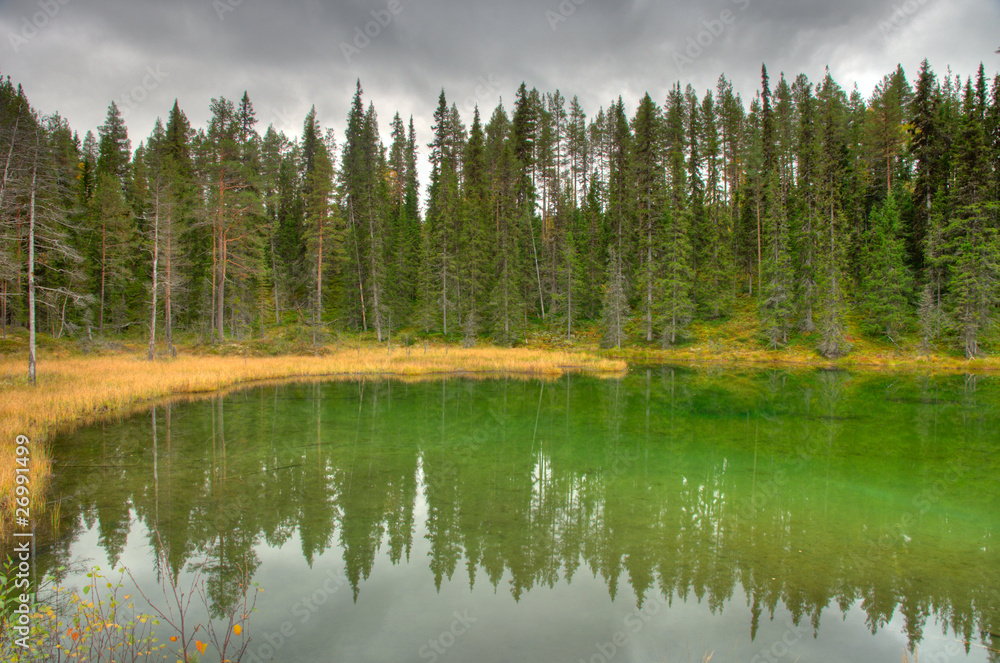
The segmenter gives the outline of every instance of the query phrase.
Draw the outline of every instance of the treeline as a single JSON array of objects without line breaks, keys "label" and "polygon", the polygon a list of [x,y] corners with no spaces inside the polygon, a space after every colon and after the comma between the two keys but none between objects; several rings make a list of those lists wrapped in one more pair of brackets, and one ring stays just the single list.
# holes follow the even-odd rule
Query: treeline
[{"label": "treeline", "polygon": [[299,138],[259,126],[251,100],[212,99],[207,129],[194,130],[177,103],[133,152],[120,110],[112,102],[103,126],[81,139],[59,115],[41,117],[9,78],[0,85],[2,248],[0,252],[0,316],[4,328],[29,324],[28,282],[34,273],[39,328],[56,335],[101,336],[139,329],[171,346],[177,329],[214,341],[263,335],[270,325],[297,321],[312,326],[314,343],[333,330],[371,330],[381,342],[401,328],[465,339],[515,343],[528,325],[541,325],[572,338],[579,323],[599,320],[609,347],[632,341],[680,343],[694,320],[729,317],[738,297],[755,301],[764,343],[779,348],[797,334],[812,334],[827,357],[849,352],[848,322],[895,343],[899,335],[917,335],[927,347],[943,342],[974,357],[997,315],[1000,256],[1000,77],[936,75],[925,60],[913,86],[899,67],[880,82],[869,99],[840,87],[828,72],[820,83],[781,75],[773,85],[764,67],[759,91],[747,106],[724,77],[706,94],[675,84],[661,104],[646,94],[630,119],[621,97],[589,119],[577,100],[520,86],[512,108],[464,119],[441,91],[428,150],[431,172],[422,207],[415,125],[395,114],[386,148],[375,109],[357,85],[341,144],[310,110]]}]

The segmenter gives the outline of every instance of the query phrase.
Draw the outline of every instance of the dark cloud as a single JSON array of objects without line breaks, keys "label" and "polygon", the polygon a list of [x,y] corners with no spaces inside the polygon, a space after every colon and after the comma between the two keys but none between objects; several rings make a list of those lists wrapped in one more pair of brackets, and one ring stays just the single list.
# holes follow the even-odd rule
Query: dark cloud
[{"label": "dark cloud", "polygon": [[341,133],[355,83],[359,77],[386,127],[393,114],[413,115],[423,143],[428,141],[431,117],[442,86],[471,123],[471,107],[477,103],[486,118],[501,97],[509,111],[519,82],[579,99],[589,114],[621,95],[630,109],[647,90],[661,104],[675,80],[703,91],[714,87],[722,72],[746,98],[758,89],[760,64],[766,61],[774,79],[783,70],[790,78],[801,72],[818,81],[828,64],[838,82],[867,96],[878,80],[900,62],[912,77],[924,56],[942,73],[949,64],[958,72],[970,75],[982,60],[994,72],[1000,63],[995,51],[1000,30],[1000,4],[995,0],[847,0],[839,2],[787,0],[713,0],[709,2],[641,0],[464,0],[344,0],[8,0],[0,5],[0,72],[23,84],[34,105],[44,112],[60,111],[81,134],[101,124],[111,99],[125,107],[134,145],[150,132],[156,117],[165,115],[176,97],[195,126],[204,126],[211,97],[237,98],[247,89],[264,127],[270,123],[296,134],[309,107],[315,104],[322,122]]}]

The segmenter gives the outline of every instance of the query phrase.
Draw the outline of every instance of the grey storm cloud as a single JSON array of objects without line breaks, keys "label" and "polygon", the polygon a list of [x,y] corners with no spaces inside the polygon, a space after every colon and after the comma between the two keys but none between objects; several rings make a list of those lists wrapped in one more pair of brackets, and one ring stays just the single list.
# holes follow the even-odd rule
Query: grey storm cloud
[{"label": "grey storm cloud", "polygon": [[518,84],[578,97],[590,116],[620,95],[631,108],[647,90],[661,104],[676,81],[707,91],[723,72],[746,99],[757,91],[762,61],[773,75],[803,73],[818,81],[827,65],[841,86],[869,95],[874,84],[900,62],[912,79],[925,56],[940,74],[950,65],[958,74],[972,74],[982,60],[991,72],[1000,64],[1000,0],[845,0],[841,2],[788,0],[714,0],[710,2],[635,0],[466,0],[458,3],[441,0],[7,0],[0,3],[0,72],[23,85],[32,103],[44,113],[60,112],[80,134],[100,126],[112,99],[124,110],[134,145],[150,132],[157,116],[164,117],[176,98],[195,126],[205,126],[212,97],[238,98],[247,90],[262,123],[296,135],[310,106],[315,105],[322,123],[341,132],[357,78],[386,126],[394,113],[413,117],[421,140],[429,139],[431,117],[442,87],[470,123],[473,104],[487,117],[501,98],[509,111]]}]

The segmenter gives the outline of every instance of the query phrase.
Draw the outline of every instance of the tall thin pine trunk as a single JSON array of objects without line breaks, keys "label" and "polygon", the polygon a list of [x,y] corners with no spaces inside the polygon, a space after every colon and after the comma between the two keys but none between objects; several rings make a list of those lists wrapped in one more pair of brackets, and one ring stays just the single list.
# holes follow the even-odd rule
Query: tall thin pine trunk
[{"label": "tall thin pine trunk", "polygon": [[756,205],[757,227],[757,243],[758,261],[757,265],[758,277],[758,296],[762,296],[762,278],[761,273],[762,251],[761,222],[760,199],[760,194],[758,190]]},{"label": "tall thin pine trunk", "polygon": [[275,323],[280,325],[279,300],[278,275],[276,267],[276,261],[274,239],[274,235],[272,232],[270,241],[271,245],[272,270],[273,290],[275,313]]},{"label": "tall thin pine trunk", "polygon": [[653,338],[652,312],[653,304],[653,286],[652,279],[653,275],[652,256],[652,226],[651,219],[647,218],[647,253],[646,260],[647,264],[646,305],[646,323],[647,329],[646,338],[647,342],[652,342]]},{"label": "tall thin pine trunk", "polygon": [[349,212],[351,228],[355,238],[356,260],[358,271],[359,294],[360,294],[363,329],[367,333],[367,322],[362,273],[362,266],[357,229],[354,218],[353,201],[353,196],[349,202]]},{"label": "tall thin pine trunk", "polygon": [[36,131],[36,144],[32,172],[29,214],[28,281],[29,331],[29,366],[28,373],[29,381],[34,387],[37,383],[36,364],[36,333],[35,288],[35,241],[37,168],[39,143],[40,139]]},{"label": "tall thin pine trunk", "polygon": [[368,221],[370,240],[371,272],[373,304],[374,310],[374,320],[376,329],[377,341],[382,343],[383,337],[382,324],[380,271],[377,262],[381,260],[380,251],[377,251],[374,224],[374,216],[373,207],[369,190]]},{"label": "tall thin pine trunk", "polygon": [[171,212],[168,207],[166,242],[166,251],[165,280],[164,284],[165,294],[164,304],[165,308],[165,339],[168,353],[173,354],[172,337],[172,306],[171,295],[172,277],[171,264],[172,242],[172,219]]},{"label": "tall thin pine trunk", "polygon": [[535,238],[533,229],[533,225],[529,217],[529,226],[532,242],[532,247],[539,292],[542,319],[545,320],[545,314],[544,299],[540,274]]},{"label": "tall thin pine trunk", "polygon": [[102,219],[101,224],[102,230],[101,253],[101,273],[100,296],[99,325],[99,336],[103,337],[104,318],[106,271],[107,254],[106,235],[106,220]]},{"label": "tall thin pine trunk", "polygon": [[322,213],[318,220],[318,243],[316,273],[316,301],[314,317],[313,346],[317,345],[317,334],[316,330],[321,321],[322,305],[322,278],[323,234],[323,224]]},{"label": "tall thin pine trunk", "polygon": [[154,203],[154,231],[152,275],[152,292],[151,313],[150,332],[148,354],[148,360],[153,362],[155,354],[156,324],[158,280],[159,216],[159,187],[157,186]]}]

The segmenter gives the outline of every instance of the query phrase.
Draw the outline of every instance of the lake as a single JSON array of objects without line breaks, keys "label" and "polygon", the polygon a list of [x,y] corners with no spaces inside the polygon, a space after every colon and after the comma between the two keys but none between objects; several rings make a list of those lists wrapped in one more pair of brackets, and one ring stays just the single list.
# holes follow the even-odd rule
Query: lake
[{"label": "lake", "polygon": [[632,369],[622,380],[570,375],[551,382],[521,379],[321,382],[258,386],[199,401],[158,406],[151,412],[73,432],[54,441],[59,532],[40,548],[39,573],[54,572],[63,584],[81,583],[83,565],[125,565],[155,594],[157,550],[176,577],[204,579],[209,612],[218,617],[235,604],[241,567],[263,588],[249,630],[252,640],[244,661],[567,661],[733,661],[900,661],[914,647],[922,661],[999,661],[1000,633],[1000,389],[995,377],[858,374],[836,371],[723,371],[654,367]]}]

